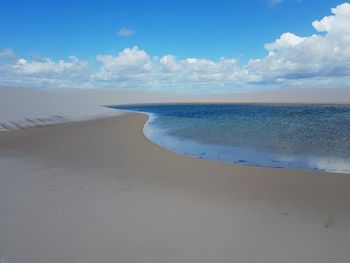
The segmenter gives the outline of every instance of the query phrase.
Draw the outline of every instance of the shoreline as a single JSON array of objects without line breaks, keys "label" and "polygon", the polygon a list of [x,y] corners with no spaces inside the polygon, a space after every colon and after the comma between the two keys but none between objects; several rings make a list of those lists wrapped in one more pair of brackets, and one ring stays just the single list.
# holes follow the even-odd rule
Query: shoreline
[{"label": "shoreline", "polygon": [[[173,153],[193,158],[209,160],[220,163],[253,167],[260,168],[285,169],[293,171],[330,173],[345,174],[350,174],[350,170],[342,170],[328,167],[308,167],[310,168],[299,166],[288,166],[281,161],[276,161],[280,158],[291,158],[287,154],[286,156],[270,153],[261,152],[257,151],[252,148],[243,147],[239,148],[235,148],[231,146],[221,146],[197,143],[191,140],[179,140],[175,137],[166,134],[166,131],[159,128],[150,127],[150,123],[157,117],[157,113],[142,111],[122,109],[123,113],[136,113],[148,116],[143,128],[143,132],[146,138],[153,143]],[[242,155],[245,151],[245,157],[254,156],[256,164],[252,160],[246,159],[240,156],[238,161],[234,161],[232,157],[228,159],[227,153],[221,156],[219,151],[224,149],[231,152],[233,151],[237,154],[234,156]],[[196,153],[188,153],[185,148],[189,146],[196,149]],[[305,160],[307,156],[294,156],[295,159]],[[322,158],[314,158],[313,161],[322,161]],[[140,105],[162,105],[160,104],[137,104]],[[212,154],[211,148],[216,148]],[[271,164],[280,162],[274,166]],[[176,104],[184,104],[182,103],[173,103]]]},{"label": "shoreline", "polygon": [[[236,166],[241,167],[250,167],[258,169],[262,168],[262,169],[285,170],[290,172],[303,173],[313,173],[332,174],[349,175],[349,173],[344,172],[340,172],[321,170],[305,169],[299,168],[277,167],[236,163],[216,159],[208,158],[200,158],[195,156],[170,149],[152,140],[147,134],[145,130],[147,125],[152,120],[149,118],[155,118],[156,114],[152,113],[130,110],[126,110],[112,109],[116,111],[116,114],[107,115],[99,116],[93,116],[84,119],[68,120],[61,122],[40,125],[31,127],[32,126],[24,126],[17,129],[6,130],[0,131],[0,140],[2,135],[10,135],[16,132],[25,132],[33,129],[50,128],[50,127],[54,128],[57,126],[68,124],[77,124],[81,123],[101,120],[114,118],[130,114],[138,114],[147,117],[142,128],[142,132],[145,139],[154,145],[172,154],[182,156],[186,158],[190,158],[217,163],[219,164]],[[183,104],[181,103],[173,103],[176,104]],[[149,104],[154,105],[153,102]],[[0,151],[1,154],[1,148]]]},{"label": "shoreline", "polygon": [[233,262],[260,263],[331,262],[335,259],[341,263],[349,262],[350,254],[347,245],[350,241],[350,177],[345,174],[306,172],[283,169],[263,168],[226,164],[179,155],[161,147],[148,140],[142,131],[148,116],[135,113],[128,113],[117,117],[54,125],[15,131],[0,135],[0,259],[6,262],[30,263],[45,262],[57,263],[66,262],[90,263],[101,262],[144,262],[148,263],[181,262]]},{"label": "shoreline", "polygon": [[204,101],[200,101],[192,100],[194,101],[176,102],[165,102],[155,103],[151,102],[141,103],[131,103],[119,104],[103,105],[103,107],[111,108],[121,106],[138,106],[161,105],[214,105],[269,105],[284,106],[282,105],[291,106],[313,105],[336,106],[350,106],[350,102],[311,102],[313,101],[307,102],[223,102],[217,101],[219,102]]}]

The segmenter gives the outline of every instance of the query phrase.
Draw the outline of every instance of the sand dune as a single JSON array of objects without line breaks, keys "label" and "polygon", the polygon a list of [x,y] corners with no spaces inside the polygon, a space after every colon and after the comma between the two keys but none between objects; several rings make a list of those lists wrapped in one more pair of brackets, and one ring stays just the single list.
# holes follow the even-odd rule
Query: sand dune
[{"label": "sand dune", "polygon": [[336,103],[350,103],[350,89],[283,89],[240,93],[208,95],[201,95],[157,92],[140,90],[126,89],[48,89],[5,87],[0,87],[0,130],[17,129],[23,127],[27,127],[40,126],[55,123],[88,119],[92,119],[100,117],[111,116],[121,114],[115,110],[109,109],[101,106],[108,105],[138,103],[184,102],[208,102],[212,103],[221,102],[246,103]]},{"label": "sand dune", "polygon": [[132,103],[149,102],[172,101],[180,102],[187,99],[191,99],[191,96],[186,96],[177,94],[159,93],[137,90],[112,90],[104,89],[100,90],[78,89],[42,89],[28,88],[6,87],[0,87],[0,131],[25,127],[40,126],[55,123],[80,120],[119,115],[120,112],[102,106],[104,105]]},{"label": "sand dune", "polygon": [[177,155],[155,145],[145,138],[141,130],[147,116],[138,114],[127,114],[121,116],[90,121],[61,124],[39,128],[24,129],[0,134],[0,261],[9,263],[116,262],[170,263],[187,262],[293,263],[310,263],[349,262],[350,256],[350,176],[341,174],[316,173],[229,165]]}]

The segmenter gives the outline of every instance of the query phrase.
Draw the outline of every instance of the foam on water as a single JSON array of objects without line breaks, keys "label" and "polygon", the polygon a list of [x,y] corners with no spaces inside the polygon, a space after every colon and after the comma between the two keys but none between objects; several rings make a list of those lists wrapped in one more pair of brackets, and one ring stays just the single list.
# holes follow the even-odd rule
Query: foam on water
[{"label": "foam on water", "polygon": [[150,113],[151,117],[146,124],[144,130],[146,136],[154,142],[172,151],[195,157],[239,164],[271,167],[328,171],[350,173],[350,106],[340,105],[208,105],[183,105],[176,104],[172,105],[150,105],[116,106],[114,108]]}]

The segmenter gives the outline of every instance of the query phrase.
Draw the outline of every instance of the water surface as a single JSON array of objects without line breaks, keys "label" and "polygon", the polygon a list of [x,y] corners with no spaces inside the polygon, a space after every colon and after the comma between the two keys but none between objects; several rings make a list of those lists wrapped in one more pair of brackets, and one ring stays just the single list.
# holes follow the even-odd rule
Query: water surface
[{"label": "water surface", "polygon": [[350,105],[269,105],[249,104],[245,105],[235,104],[169,104],[167,105],[141,105],[113,106],[113,108],[149,113],[151,117],[144,129],[146,136],[154,142],[170,150],[187,155],[227,162],[258,166],[330,171],[335,172],[350,172]]}]

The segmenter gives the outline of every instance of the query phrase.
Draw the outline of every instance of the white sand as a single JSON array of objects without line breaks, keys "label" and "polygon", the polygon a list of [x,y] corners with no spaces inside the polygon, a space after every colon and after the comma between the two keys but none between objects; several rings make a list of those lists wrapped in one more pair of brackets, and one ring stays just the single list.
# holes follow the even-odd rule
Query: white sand
[{"label": "white sand", "polygon": [[0,263],[97,263],[138,263],[177,263],[182,262],[201,263],[224,262],[255,263],[350,263],[350,175],[304,172],[228,165],[173,154],[153,144],[144,137],[142,129],[146,117],[138,114],[128,114],[122,116],[91,121],[62,124],[10,132],[0,134]]},{"label": "white sand", "polygon": [[[225,262],[256,263],[350,263],[350,175],[306,172],[235,166],[181,156],[171,153],[149,142],[141,132],[146,117],[137,114],[128,115],[83,122],[67,123],[0,133],[0,263],[116,263],[177,263],[181,262],[200,263]],[[26,89],[0,86],[0,129],[45,125],[55,123],[119,115],[119,111],[106,108],[100,105],[113,104],[157,102],[288,102],[339,103],[350,102],[350,91],[345,89],[293,90],[285,90],[226,95],[196,96],[129,90]]]},{"label": "white sand", "polygon": [[103,107],[100,105],[108,105],[138,103],[167,102],[223,102],[246,103],[258,102],[267,103],[350,103],[350,89],[285,89],[255,92],[209,95],[195,95],[172,93],[166,93],[145,91],[128,89],[66,89],[41,89],[27,88],[5,87],[0,87],[0,130],[13,129],[23,127],[45,125],[65,121],[72,121],[86,119],[91,119],[106,116],[117,115],[121,112]]},{"label": "white sand", "polygon": [[117,90],[61,89],[41,89],[27,88],[5,87],[0,87],[0,130],[13,129],[21,127],[46,125],[54,123],[90,119],[116,115],[120,115],[119,111],[103,107],[103,105],[107,105],[148,102],[173,101],[180,102],[186,100],[191,100],[191,96],[186,96],[178,94],[160,93],[136,90]]}]

